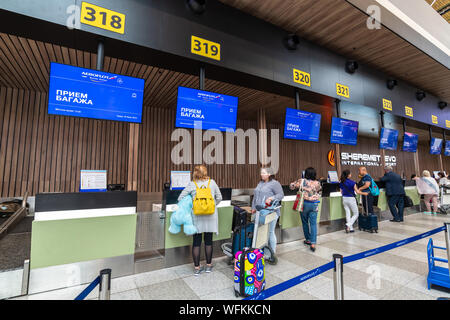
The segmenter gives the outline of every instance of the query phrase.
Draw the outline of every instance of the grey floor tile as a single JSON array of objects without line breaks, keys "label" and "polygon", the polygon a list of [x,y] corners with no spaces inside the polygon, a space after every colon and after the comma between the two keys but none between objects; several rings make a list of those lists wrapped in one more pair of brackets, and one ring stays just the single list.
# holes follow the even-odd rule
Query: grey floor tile
[{"label": "grey floor tile", "polygon": [[199,300],[199,296],[181,279],[172,280],[161,282],[144,287],[138,288],[142,300]]},{"label": "grey floor tile", "polygon": [[182,278],[182,279],[197,295],[202,296],[224,289],[233,287],[234,282],[232,281],[219,270],[216,270],[208,274],[204,273],[198,276],[193,276]]},{"label": "grey floor tile", "polygon": [[175,271],[167,269],[159,269],[161,270],[152,271],[135,275],[134,280],[137,287],[144,287],[153,284],[161,282],[175,279],[179,278],[179,276]]},{"label": "grey floor tile", "polygon": [[141,296],[138,289],[132,289],[134,290],[130,290],[116,293],[111,295],[110,299],[113,300],[142,300]]},{"label": "grey floor tile", "polygon": [[436,300],[436,298],[431,295],[406,287],[401,287],[399,288],[394,290],[383,297],[383,300]]}]

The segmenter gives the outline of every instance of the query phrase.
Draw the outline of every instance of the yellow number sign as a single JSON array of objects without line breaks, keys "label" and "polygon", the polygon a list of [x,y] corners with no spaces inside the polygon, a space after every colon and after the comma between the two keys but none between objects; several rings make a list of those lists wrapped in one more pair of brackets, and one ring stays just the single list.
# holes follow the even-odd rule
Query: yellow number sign
[{"label": "yellow number sign", "polygon": [[191,53],[202,56],[212,59],[220,61],[221,59],[221,47],[219,43],[212,42],[195,36],[191,36]]},{"label": "yellow number sign", "polygon": [[438,117],[434,115],[431,115],[432,123],[437,124],[438,124]]},{"label": "yellow number sign", "polygon": [[413,117],[414,116],[413,109],[412,107],[405,106],[405,115],[411,117]]},{"label": "yellow number sign", "polygon": [[293,81],[300,84],[310,87],[311,85],[311,78],[310,74],[294,68],[293,71]]},{"label": "yellow number sign", "polygon": [[123,14],[84,2],[82,2],[81,15],[81,23],[89,25],[110,31],[117,33],[124,34],[125,32],[125,22],[126,16]]},{"label": "yellow number sign", "polygon": [[337,95],[348,98],[350,98],[349,86],[348,88],[347,86],[337,83],[336,84],[336,91]]},{"label": "yellow number sign", "polygon": [[392,101],[391,101],[387,99],[383,99],[383,109],[385,109],[391,111],[392,111]]},{"label": "yellow number sign", "polygon": [[446,120],[446,127],[449,128],[450,128],[450,120]]}]

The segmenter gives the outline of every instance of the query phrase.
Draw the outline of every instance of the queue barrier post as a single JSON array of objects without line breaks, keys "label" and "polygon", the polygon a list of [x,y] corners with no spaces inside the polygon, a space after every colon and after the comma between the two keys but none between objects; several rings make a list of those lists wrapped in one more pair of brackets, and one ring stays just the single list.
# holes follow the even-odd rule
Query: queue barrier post
[{"label": "queue barrier post", "polygon": [[334,266],[334,273],[333,277],[334,283],[334,294],[335,300],[344,300],[344,293],[343,272],[343,256],[339,254],[333,254]]},{"label": "queue barrier post", "polygon": [[30,267],[30,260],[28,259],[26,260],[24,260],[24,267],[23,269],[22,280],[21,295],[23,296],[28,294],[29,281]]},{"label": "queue barrier post", "polygon": [[445,236],[447,252],[447,257],[449,269],[450,271],[450,223],[446,223],[448,222],[444,223],[445,229]]},{"label": "queue barrier post", "polygon": [[99,292],[99,300],[110,300],[111,284],[111,269],[104,269],[100,271]]}]

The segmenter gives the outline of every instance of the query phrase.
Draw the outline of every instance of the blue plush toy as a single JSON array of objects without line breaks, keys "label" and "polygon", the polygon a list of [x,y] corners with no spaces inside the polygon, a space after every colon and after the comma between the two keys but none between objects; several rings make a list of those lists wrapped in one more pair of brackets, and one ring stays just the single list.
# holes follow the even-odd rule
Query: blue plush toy
[{"label": "blue plush toy", "polygon": [[170,226],[168,230],[170,233],[175,234],[180,233],[182,224],[184,227],[184,233],[187,235],[192,235],[197,233],[197,230],[193,222],[192,212],[193,204],[193,200],[191,195],[187,195],[182,199],[178,202],[178,209],[172,213],[170,221]]}]

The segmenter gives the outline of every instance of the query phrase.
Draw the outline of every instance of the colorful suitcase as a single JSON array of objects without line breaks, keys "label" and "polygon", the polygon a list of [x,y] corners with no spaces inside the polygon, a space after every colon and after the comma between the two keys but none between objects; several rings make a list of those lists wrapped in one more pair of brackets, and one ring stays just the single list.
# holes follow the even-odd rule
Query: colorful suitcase
[{"label": "colorful suitcase", "polygon": [[246,297],[262,292],[265,288],[266,284],[265,277],[265,272],[264,251],[257,249],[245,249],[242,251],[237,252],[235,256],[234,273],[235,297],[241,296]]}]

